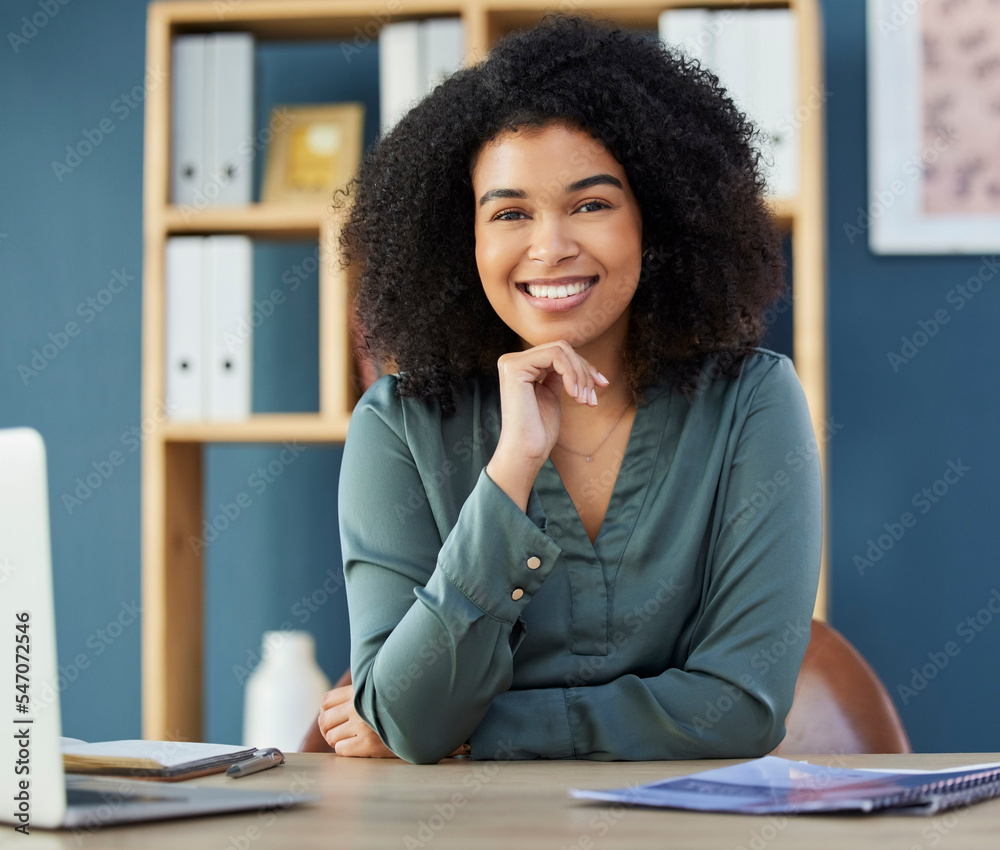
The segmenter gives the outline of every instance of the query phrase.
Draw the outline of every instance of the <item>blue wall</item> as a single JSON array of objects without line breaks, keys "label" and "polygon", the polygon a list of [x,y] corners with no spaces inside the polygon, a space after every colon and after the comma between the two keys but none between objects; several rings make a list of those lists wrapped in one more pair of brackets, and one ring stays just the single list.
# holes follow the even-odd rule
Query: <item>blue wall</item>
[{"label": "blue wall", "polygon": [[[136,0],[70,1],[15,50],[8,36],[40,10],[37,0],[7,0],[0,16],[0,199],[0,426],[27,424],[40,429],[48,444],[61,663],[66,667],[65,734],[95,740],[140,734],[140,629],[129,609],[139,601],[139,454],[128,434],[139,426],[142,109],[129,107],[121,97],[144,81],[145,4]],[[962,311],[946,300],[949,292],[979,270],[984,258],[874,257],[863,238],[851,241],[844,229],[866,203],[865,45],[863,0],[825,0],[828,109],[830,409],[838,428],[829,445],[833,623],[861,648],[893,693],[917,750],[1000,751],[995,707],[1000,701],[1000,621],[986,607],[1000,598],[1000,531],[993,517],[1000,466],[993,444],[1000,404],[993,377],[1000,368],[1000,303],[993,280]],[[340,454],[336,448],[309,447],[260,495],[237,524],[209,547],[207,566],[207,738],[228,742],[240,738],[241,688],[233,669],[258,649],[261,631],[289,622],[315,632],[321,664],[334,678],[347,664],[346,612],[342,592],[333,595],[302,621],[301,600],[322,585],[327,569],[338,570],[335,489]],[[284,312],[262,329],[255,347],[255,398],[258,409],[314,409],[317,402],[315,284],[302,285]],[[364,99],[373,111],[376,51],[371,47],[345,71],[330,47],[274,46],[258,51],[262,124],[270,102]],[[206,511],[247,488],[247,477],[275,457],[276,446],[219,446],[207,451]],[[312,254],[313,244],[258,245],[255,257],[259,287]],[[894,372],[886,356],[943,306],[951,319],[911,362]],[[60,180],[51,165],[107,118],[115,129]],[[117,448],[126,459],[91,495],[67,507],[64,498]],[[915,521],[872,566],[859,570],[855,561],[908,511]],[[920,492],[942,479],[950,463],[968,468],[935,502],[921,502]],[[21,373],[56,338],[37,374]],[[107,287],[116,273],[132,280],[116,293]],[[934,678],[913,681],[913,669],[927,665]],[[62,338],[66,322],[76,322],[78,335]]]}]

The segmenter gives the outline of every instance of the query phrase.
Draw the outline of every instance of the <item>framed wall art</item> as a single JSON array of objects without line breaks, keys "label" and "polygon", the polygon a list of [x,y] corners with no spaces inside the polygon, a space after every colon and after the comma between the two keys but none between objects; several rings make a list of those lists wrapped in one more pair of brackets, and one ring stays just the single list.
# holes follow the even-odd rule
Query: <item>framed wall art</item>
[{"label": "framed wall art", "polygon": [[869,186],[867,210],[859,210],[858,221],[845,223],[845,230],[868,231],[870,250],[880,254],[992,253],[1000,249],[1000,4],[995,0],[868,0],[868,56]]}]

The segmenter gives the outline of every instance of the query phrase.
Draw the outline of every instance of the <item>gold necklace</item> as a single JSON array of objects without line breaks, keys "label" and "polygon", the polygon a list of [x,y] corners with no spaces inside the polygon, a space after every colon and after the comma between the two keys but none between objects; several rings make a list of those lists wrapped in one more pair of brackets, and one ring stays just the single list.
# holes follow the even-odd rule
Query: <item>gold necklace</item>
[{"label": "gold necklace", "polygon": [[593,456],[603,445],[611,435],[623,417],[626,412],[632,404],[631,400],[625,406],[607,433],[593,450],[589,452],[583,452],[571,449],[556,440],[555,445],[570,453],[586,457],[587,462],[592,462]]}]

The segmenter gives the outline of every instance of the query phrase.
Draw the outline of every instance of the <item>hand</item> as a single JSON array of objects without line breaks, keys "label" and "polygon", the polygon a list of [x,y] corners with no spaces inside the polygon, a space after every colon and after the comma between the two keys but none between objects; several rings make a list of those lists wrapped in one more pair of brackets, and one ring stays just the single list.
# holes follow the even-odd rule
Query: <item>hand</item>
[{"label": "hand", "polygon": [[378,736],[359,715],[353,705],[354,691],[352,684],[338,688],[332,689],[324,695],[318,720],[319,727],[326,741],[334,750],[337,755],[352,757],[385,758],[396,758],[395,754],[387,748]]},{"label": "hand", "polygon": [[501,356],[498,361],[501,399],[502,428],[496,452],[486,468],[490,478],[525,510],[527,498],[538,472],[557,441],[560,425],[561,397],[563,390],[580,404],[596,406],[595,386],[608,386],[608,380],[565,341],[561,340]]}]

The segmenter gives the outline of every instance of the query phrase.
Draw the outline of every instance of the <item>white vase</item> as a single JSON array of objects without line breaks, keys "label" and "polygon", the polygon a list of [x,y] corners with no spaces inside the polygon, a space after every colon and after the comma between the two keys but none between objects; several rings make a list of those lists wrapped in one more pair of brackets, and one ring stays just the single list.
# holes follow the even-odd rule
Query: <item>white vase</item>
[{"label": "white vase", "polygon": [[297,751],[310,726],[317,719],[323,694],[331,688],[330,682],[316,662],[314,639],[310,633],[301,631],[273,631],[264,633],[261,661],[247,679],[245,691],[243,744],[249,747],[276,747],[284,752]]}]

